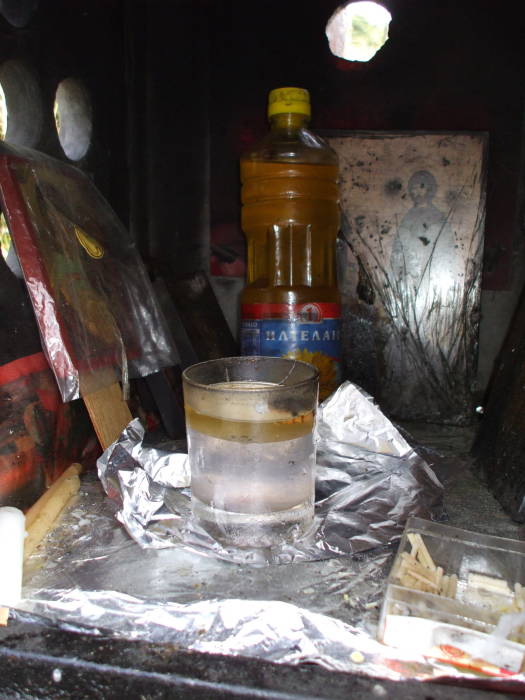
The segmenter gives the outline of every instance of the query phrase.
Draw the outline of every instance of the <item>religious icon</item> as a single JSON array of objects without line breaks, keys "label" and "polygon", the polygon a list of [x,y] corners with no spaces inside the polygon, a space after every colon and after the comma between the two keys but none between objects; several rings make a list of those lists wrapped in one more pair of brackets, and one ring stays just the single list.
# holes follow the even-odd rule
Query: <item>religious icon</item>
[{"label": "religious icon", "polygon": [[6,217],[36,317],[47,358],[56,378],[63,401],[69,401],[120,381],[124,389],[129,377],[145,376],[177,362],[176,351],[144,266],[128,233],[91,181],[80,170],[28,149],[19,152],[3,143],[0,149],[0,188]]},{"label": "religious icon", "polygon": [[347,244],[341,282],[347,310],[345,332],[348,376],[375,395],[388,413],[397,419],[460,423],[470,422],[473,380],[475,376],[484,220],[486,135],[482,133],[446,134],[440,133],[418,134],[357,132],[328,138],[341,159],[341,197],[344,223],[342,235]]}]

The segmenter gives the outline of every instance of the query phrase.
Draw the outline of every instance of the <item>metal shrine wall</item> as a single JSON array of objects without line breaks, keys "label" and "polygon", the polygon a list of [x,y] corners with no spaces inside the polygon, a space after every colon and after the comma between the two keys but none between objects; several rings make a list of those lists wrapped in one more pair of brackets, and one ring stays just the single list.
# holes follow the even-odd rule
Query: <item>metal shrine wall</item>
[{"label": "metal shrine wall", "polygon": [[430,133],[345,132],[327,138],[340,157],[341,176],[342,232],[339,244],[339,275],[344,301],[345,360],[347,377],[372,393],[387,413],[398,419],[441,423],[466,424],[472,420],[472,394],[477,360],[485,198],[487,136],[484,132]]}]

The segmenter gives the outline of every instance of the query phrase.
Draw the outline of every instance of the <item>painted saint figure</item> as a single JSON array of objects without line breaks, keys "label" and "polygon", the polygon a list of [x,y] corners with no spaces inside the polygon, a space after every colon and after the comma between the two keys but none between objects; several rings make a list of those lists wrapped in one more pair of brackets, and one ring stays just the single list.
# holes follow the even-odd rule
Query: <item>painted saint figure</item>
[{"label": "painted saint figure", "polygon": [[438,189],[435,177],[428,170],[420,170],[413,173],[408,182],[408,191],[413,205],[403,217],[394,238],[390,260],[389,280],[391,291],[389,309],[394,332],[386,342],[385,353],[392,381],[398,382],[399,390],[396,401],[406,410],[421,399],[421,391],[406,379],[415,372],[435,391],[444,386],[450,374],[457,337],[457,319],[462,307],[461,302],[463,291],[465,262],[458,248],[455,232],[449,222],[450,212],[445,213],[433,203]]},{"label": "painted saint figure", "polygon": [[413,203],[412,207],[404,216],[399,226],[393,245],[390,262],[394,280],[399,285],[404,283],[410,286],[420,302],[428,300],[428,294],[444,293],[457,282],[460,271],[454,233],[448,222],[448,216],[437,208],[433,202],[437,189],[436,178],[428,170],[419,170],[411,176],[408,185],[408,191]]}]

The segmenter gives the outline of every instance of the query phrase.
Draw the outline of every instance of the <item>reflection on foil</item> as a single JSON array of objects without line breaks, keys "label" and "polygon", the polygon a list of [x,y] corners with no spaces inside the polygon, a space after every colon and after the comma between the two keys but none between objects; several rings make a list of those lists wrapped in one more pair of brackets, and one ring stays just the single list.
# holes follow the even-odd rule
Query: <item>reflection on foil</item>
[{"label": "reflection on foil", "polygon": [[313,525],[299,540],[269,548],[238,548],[223,545],[201,528],[191,515],[191,498],[188,459],[183,451],[164,452],[143,446],[144,431],[137,418],[130,423],[116,442],[107,449],[98,461],[99,476],[107,494],[121,505],[117,516],[133,539],[143,547],[163,548],[177,546],[228,561],[256,566],[314,560],[352,554],[390,543],[399,538],[409,515],[438,520],[443,517],[443,487],[424,459],[413,449],[381,412],[371,397],[350,382],[346,382],[319,407],[317,427],[316,513]]},{"label": "reflection on foil", "polygon": [[[148,447],[140,422],[133,421],[99,461],[99,476],[84,474],[78,497],[36,553],[26,563],[23,596],[16,613],[23,619],[47,620],[66,629],[156,643],[171,643],[182,649],[225,655],[239,655],[287,664],[314,663],[331,670],[355,672],[379,678],[429,680],[442,676],[473,677],[473,673],[381,644],[376,640],[379,612],[393,556],[391,544],[401,533],[408,514],[443,517],[441,485],[434,473],[386,419],[370,397],[351,384],[345,384],[320,407],[317,430],[318,456],[316,523],[305,539],[274,551],[253,550],[238,552],[221,547],[191,522],[189,476],[184,444]],[[485,683],[494,689],[498,679],[486,679]]]},{"label": "reflection on foil", "polygon": [[[314,663],[329,669],[366,674],[375,678],[432,680],[442,676],[471,677],[475,674],[408,652],[384,646],[376,641],[380,608],[394,552],[392,547],[380,547],[356,554],[313,561],[294,562],[286,566],[262,566],[240,565],[209,556],[200,556],[186,547],[139,548],[115,518],[119,504],[107,498],[95,474],[84,474],[79,494],[39,549],[26,561],[23,595],[16,614],[23,621],[56,625],[67,630],[120,638],[172,644],[179,648],[202,652],[252,657],[287,664]],[[494,688],[498,679],[485,679],[486,686]]]},{"label": "reflection on foil", "polygon": [[[409,657],[397,650],[387,648],[357,629],[345,623],[285,602],[232,599],[220,601],[210,600],[183,605],[175,603],[152,604],[131,596],[108,591],[85,592],[78,590],[49,590],[25,603],[25,611],[52,618],[59,617],[64,626],[86,632],[78,622],[86,619],[91,628],[91,633],[104,635],[113,630],[113,637],[162,643],[173,643],[184,649],[215,654],[249,656],[281,663],[315,663],[330,670],[362,672],[365,667],[371,675],[402,679],[402,660],[414,662],[414,656]],[[418,674],[421,678],[429,675],[430,669],[421,656]],[[397,661],[389,667],[388,659]]]},{"label": "reflection on foil", "polygon": [[168,449],[144,445],[145,431],[139,419],[134,419],[122,433],[117,441],[109,446],[97,462],[99,476],[105,491],[109,497],[121,503],[122,507],[117,516],[133,539],[142,546],[162,548],[181,542],[178,528],[187,514],[182,507],[178,513],[171,510],[165,505],[165,501],[174,501],[167,492],[188,487],[190,483],[190,473],[187,455],[182,450],[182,443],[170,443]]}]

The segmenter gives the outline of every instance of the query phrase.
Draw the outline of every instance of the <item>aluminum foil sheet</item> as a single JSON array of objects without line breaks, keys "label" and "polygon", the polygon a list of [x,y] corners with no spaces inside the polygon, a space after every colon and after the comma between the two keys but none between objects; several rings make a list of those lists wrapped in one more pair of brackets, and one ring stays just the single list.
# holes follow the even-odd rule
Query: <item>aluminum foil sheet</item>
[{"label": "aluminum foil sheet", "polygon": [[[295,562],[285,566],[252,567],[250,563],[237,564],[213,557],[200,555],[185,547],[157,548],[141,548],[131,538],[115,517],[119,505],[107,498],[95,474],[83,475],[79,496],[39,549],[30,557],[25,567],[24,594],[27,599],[38,600],[53,597],[51,592],[59,590],[88,601],[95,592],[106,591],[107,604],[111,608],[111,592],[118,592],[156,604],[171,602],[186,604],[204,600],[241,599],[283,601],[305,607],[320,614],[337,617],[348,624],[357,625],[373,635],[385,578],[392,564],[392,547],[384,547],[351,556],[305,562]],[[96,625],[87,605],[77,621]]]},{"label": "aluminum foil sheet", "polygon": [[309,530],[297,541],[266,548],[239,548],[223,545],[200,527],[191,514],[190,472],[187,456],[180,445],[168,452],[144,445],[144,430],[138,419],[132,421],[114,444],[106,450],[97,463],[99,476],[107,494],[121,505],[117,516],[133,539],[143,547],[181,547],[229,561],[260,566],[312,560],[351,554],[391,543],[401,536],[407,518],[412,515],[433,519],[443,518],[443,487],[433,471],[382,413],[371,397],[354,384],[346,382],[320,406],[316,429],[317,455],[315,519]]},{"label": "aluminum foil sheet", "polygon": [[237,564],[214,557],[200,555],[185,547],[139,547],[115,518],[120,506],[106,496],[99,481],[93,473],[83,477],[79,495],[40,548],[29,559],[25,568],[23,598],[18,607],[18,614],[74,630],[123,638],[175,644],[182,648],[225,654],[250,656],[280,663],[317,663],[329,669],[350,670],[401,678],[403,673],[382,668],[381,647],[375,638],[385,581],[393,559],[393,547],[381,547],[359,554],[307,562],[294,562],[286,566],[253,567],[251,563]]},{"label": "aluminum foil sheet", "polygon": [[[23,600],[16,614],[22,620],[42,623],[43,618],[68,630],[95,635],[173,645],[189,651],[230,656],[252,657],[281,664],[315,664],[332,671],[365,674],[377,679],[426,681],[446,678],[449,683],[454,678],[465,686],[471,678],[479,689],[496,690],[502,681],[508,691],[509,677],[482,677],[474,672],[440,662],[411,651],[385,646],[364,631],[333,617],[326,616],[287,602],[237,599],[209,600],[186,604],[149,602],[134,596],[108,591],[58,590],[44,590],[33,598]],[[524,687],[525,677],[521,672],[512,676],[511,682],[515,693]]]},{"label": "aluminum foil sheet", "polygon": [[[376,642],[379,613],[396,548],[384,546],[356,554],[281,566],[255,567],[200,555],[184,547],[139,547],[115,518],[119,505],[107,497],[95,473],[84,475],[78,496],[39,549],[29,558],[25,568],[23,596],[15,614],[23,620],[59,626],[68,630],[127,639],[174,644],[180,648],[215,654],[240,655],[286,664],[314,663],[331,670],[363,673],[376,678],[425,680],[454,675],[463,680],[474,675]],[[487,686],[497,685],[497,679],[486,679]]]},{"label": "aluminum foil sheet", "polygon": [[[26,562],[22,600],[16,612],[20,617],[98,635],[175,644],[181,648],[210,653],[247,656],[287,664],[314,663],[332,670],[363,673],[377,678],[426,680],[446,676],[468,677],[470,673],[382,645],[376,640],[379,614],[395,552],[394,542],[400,531],[405,511],[443,516],[442,489],[432,470],[415,452],[395,427],[389,424],[371,398],[353,385],[345,385],[320,407],[318,430],[319,471],[316,533],[308,548],[299,545],[287,561],[282,550],[273,562],[262,556],[257,567],[248,556],[243,562],[187,536],[185,528],[191,518],[185,445],[149,445],[140,424],[133,422],[99,464],[100,478],[93,472],[83,475],[79,494],[42,545]],[[463,464],[456,461],[456,474]],[[498,681],[487,679],[487,686]]]},{"label": "aluminum foil sheet", "polygon": [[[397,650],[387,648],[363,632],[334,618],[330,618],[286,602],[233,599],[219,601],[211,600],[183,605],[175,603],[152,604],[132,596],[106,591],[94,591],[88,596],[80,591],[55,590],[46,592],[26,606],[39,614],[55,617],[59,615],[62,624],[74,629],[86,631],[85,627],[79,626],[79,620],[84,620],[88,609],[90,621],[97,626],[87,630],[93,634],[104,635],[111,629],[115,637],[159,643],[171,643],[188,650],[232,656],[242,655],[286,664],[315,663],[330,670],[362,672],[364,667],[371,675],[398,680],[403,678],[402,664],[414,664],[414,658]],[[431,670],[422,657],[417,675],[423,678],[431,676]]]}]

